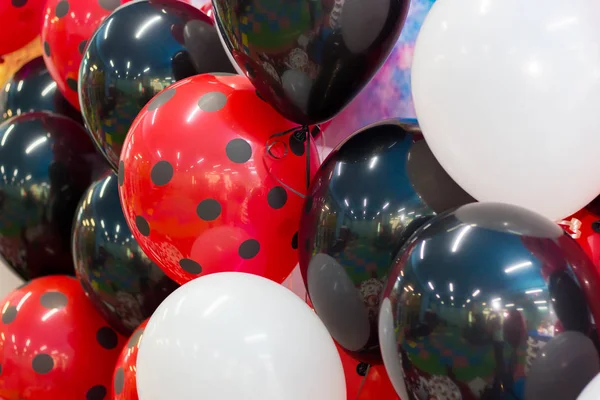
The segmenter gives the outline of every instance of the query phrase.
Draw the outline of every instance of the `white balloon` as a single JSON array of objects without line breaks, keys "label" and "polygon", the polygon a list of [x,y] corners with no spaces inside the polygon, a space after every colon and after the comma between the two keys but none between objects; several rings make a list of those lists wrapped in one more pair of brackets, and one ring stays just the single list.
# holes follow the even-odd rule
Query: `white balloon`
[{"label": "white balloon", "polygon": [[600,400],[600,374],[598,374],[586,387],[582,392],[577,398],[577,400]]},{"label": "white balloon", "polygon": [[264,278],[248,274],[232,272],[208,275],[185,284],[164,300],[150,319],[141,341],[137,361],[137,386],[140,400],[194,400],[202,398],[224,400],[346,400],[345,378],[340,358],[331,336],[317,316],[301,299],[284,287]]},{"label": "white balloon", "polygon": [[536,211],[553,220],[567,216],[579,210],[600,193],[600,156],[600,125],[598,121],[600,100],[600,2],[592,0],[438,0],[433,6],[420,31],[415,48],[412,70],[412,86],[416,113],[425,138],[436,157],[453,179],[479,201],[499,201],[519,205]]}]

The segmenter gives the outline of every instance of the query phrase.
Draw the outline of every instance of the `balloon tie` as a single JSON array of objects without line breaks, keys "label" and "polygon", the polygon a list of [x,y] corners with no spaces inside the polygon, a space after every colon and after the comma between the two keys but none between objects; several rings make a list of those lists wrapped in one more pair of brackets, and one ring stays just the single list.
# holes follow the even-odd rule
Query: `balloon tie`
[{"label": "balloon tie", "polygon": [[563,228],[571,237],[575,239],[579,239],[581,236],[581,232],[580,227],[581,229],[582,224],[580,220],[576,218],[572,218],[569,220],[562,220],[557,222],[557,224]]}]

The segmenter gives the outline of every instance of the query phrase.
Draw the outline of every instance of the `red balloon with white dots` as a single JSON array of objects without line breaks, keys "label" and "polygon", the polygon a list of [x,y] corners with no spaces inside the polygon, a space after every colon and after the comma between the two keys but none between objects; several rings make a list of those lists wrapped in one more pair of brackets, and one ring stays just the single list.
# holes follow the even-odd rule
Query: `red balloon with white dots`
[{"label": "red balloon with white dots", "polygon": [[0,55],[5,55],[13,52],[23,47],[33,40],[39,33],[39,27],[42,21],[45,0],[0,0],[0,31],[2,34],[0,41]]},{"label": "red balloon with white dots", "polygon": [[[257,95],[255,89],[245,77],[228,74],[204,74],[181,80],[155,96],[144,108],[133,123],[123,147],[119,169],[119,190],[124,213],[135,238],[146,254],[162,268],[169,277],[181,284],[207,274],[229,271],[248,272],[282,283],[298,262],[298,222],[306,189],[306,146],[297,135],[275,135],[298,127],[280,115]],[[317,170],[319,162],[316,148],[311,140],[309,157],[311,176]]]},{"label": "red balloon with white dots", "polygon": [[76,109],[80,110],[78,95],[78,79],[79,69],[87,43],[101,23],[108,15],[122,4],[130,0],[47,0],[42,29],[43,58],[48,69],[58,88],[64,96]]},{"label": "red balloon with white dots", "polygon": [[12,292],[1,302],[0,337],[0,398],[26,400],[73,399],[101,400],[107,398],[115,363],[126,340],[109,327],[87,298],[80,284],[75,278],[58,275],[36,279]]},{"label": "red balloon with white dots", "polygon": [[116,364],[113,376],[112,397],[113,400],[138,400],[136,377],[136,364],[140,341],[148,322],[147,318],[133,333],[129,339],[127,344],[122,350]]}]

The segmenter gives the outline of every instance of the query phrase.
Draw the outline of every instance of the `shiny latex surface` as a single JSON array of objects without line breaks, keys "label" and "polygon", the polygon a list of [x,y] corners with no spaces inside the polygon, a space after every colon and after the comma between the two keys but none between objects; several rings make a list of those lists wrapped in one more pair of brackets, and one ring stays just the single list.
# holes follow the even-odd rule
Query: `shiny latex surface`
[{"label": "shiny latex surface", "polygon": [[11,293],[1,302],[0,339],[0,398],[30,400],[71,399],[103,400],[108,398],[114,366],[126,338],[112,330],[89,302],[78,280],[63,275],[36,279]]},{"label": "shiny latex surface", "polygon": [[[304,200],[291,187],[306,192],[306,165],[304,145],[293,136],[286,137],[289,154],[274,161],[267,154],[267,142],[274,133],[285,131],[295,126],[258,97],[252,84],[244,76],[203,74],[178,82],[154,98],[140,113],[126,139],[119,168],[120,196],[126,218],[135,238],[145,253],[180,285],[197,277],[216,272],[231,271],[247,272],[263,276],[281,283],[291,272],[298,260],[298,217]],[[316,171],[319,163],[316,147],[311,140],[311,171]]]},{"label": "shiny latex surface", "polygon": [[581,210],[566,219],[567,224],[563,225],[568,232],[577,234],[580,236],[576,240],[585,251],[596,267],[596,268],[600,270],[600,216],[588,207]]},{"label": "shiny latex surface", "polygon": [[41,24],[45,0],[4,0],[0,2],[0,26],[2,26],[3,37],[0,41],[0,56],[14,52],[25,46],[39,34],[39,26]]},{"label": "shiny latex surface", "polygon": [[166,276],[159,267],[146,256],[136,242],[128,227],[120,205],[116,175],[112,173],[93,183],[83,196],[75,215],[72,243],[73,257],[77,276],[92,302],[109,323],[122,334],[129,335],[147,318],[153,313],[156,308],[178,285]]},{"label": "shiny latex surface", "polygon": [[8,80],[0,91],[0,120],[5,120],[13,116],[19,115],[26,112],[39,111],[48,111],[60,114],[68,117],[82,124],[81,114],[68,103],[57,88],[57,84],[52,78],[45,65],[42,57],[38,57],[24,65]]},{"label": "shiny latex surface", "polygon": [[368,82],[388,56],[400,33],[410,2],[406,0],[356,0],[350,1],[334,0],[296,1],[262,0],[258,1],[236,0],[213,0],[216,23],[225,47],[236,63],[239,71],[247,76],[265,99],[286,118],[301,124],[313,124],[330,119],[349,103]]},{"label": "shiny latex surface", "polygon": [[133,333],[129,339],[126,346],[124,346],[116,363],[113,376],[112,395],[111,400],[138,400],[136,377],[136,364],[139,347],[143,333],[149,320],[145,320]]},{"label": "shiny latex surface", "polygon": [[47,0],[42,31],[43,58],[60,91],[76,109],[80,110],[77,85],[79,70],[85,48],[88,42],[102,21],[114,10],[128,0]]},{"label": "shiny latex surface", "polygon": [[[599,277],[592,263],[575,241],[555,224],[540,215],[519,207],[496,203],[473,203],[436,217],[416,232],[399,253],[388,279],[380,312],[379,331],[382,353],[388,374],[401,398],[434,398],[444,391],[449,399],[573,399],[600,369],[597,352],[593,345],[599,341],[592,320],[600,321]],[[414,397],[406,397],[405,390]]]},{"label": "shiny latex surface", "polygon": [[473,201],[445,172],[432,155],[414,121],[388,120],[368,127],[356,133],[331,153],[320,168],[311,185],[300,222],[300,265],[309,295],[317,313],[323,321],[336,341],[356,358],[369,363],[380,361],[377,330],[377,315],[380,303],[379,299],[394,258],[401,246],[416,229],[437,213]]},{"label": "shiny latex surface", "polygon": [[26,280],[45,275],[74,274],[70,244],[72,223],[79,200],[102,167],[102,157],[96,152],[83,127],[68,118],[45,112],[36,112],[14,117],[0,125],[0,254],[15,271]]},{"label": "shiny latex surface", "polygon": [[169,0],[142,0],[124,6],[109,16],[98,29],[87,48],[79,73],[79,84],[83,116],[96,144],[107,159],[112,168],[116,171],[122,146],[130,126],[141,109],[158,93],[176,81],[196,74],[212,72],[235,72],[222,47],[212,20],[199,10],[186,3]]}]

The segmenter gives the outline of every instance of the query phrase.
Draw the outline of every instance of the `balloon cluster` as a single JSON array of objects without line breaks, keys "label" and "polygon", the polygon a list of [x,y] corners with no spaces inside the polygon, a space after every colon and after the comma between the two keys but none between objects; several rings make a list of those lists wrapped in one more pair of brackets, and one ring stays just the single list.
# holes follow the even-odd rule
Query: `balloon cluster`
[{"label": "balloon cluster", "polygon": [[0,290],[5,298],[0,301],[0,399],[152,400],[210,398],[225,400],[589,400],[600,395],[600,272],[600,184],[595,112],[600,106],[600,6],[584,0],[502,0],[313,0],[309,1],[245,0],[6,0],[0,6],[0,154]]}]

